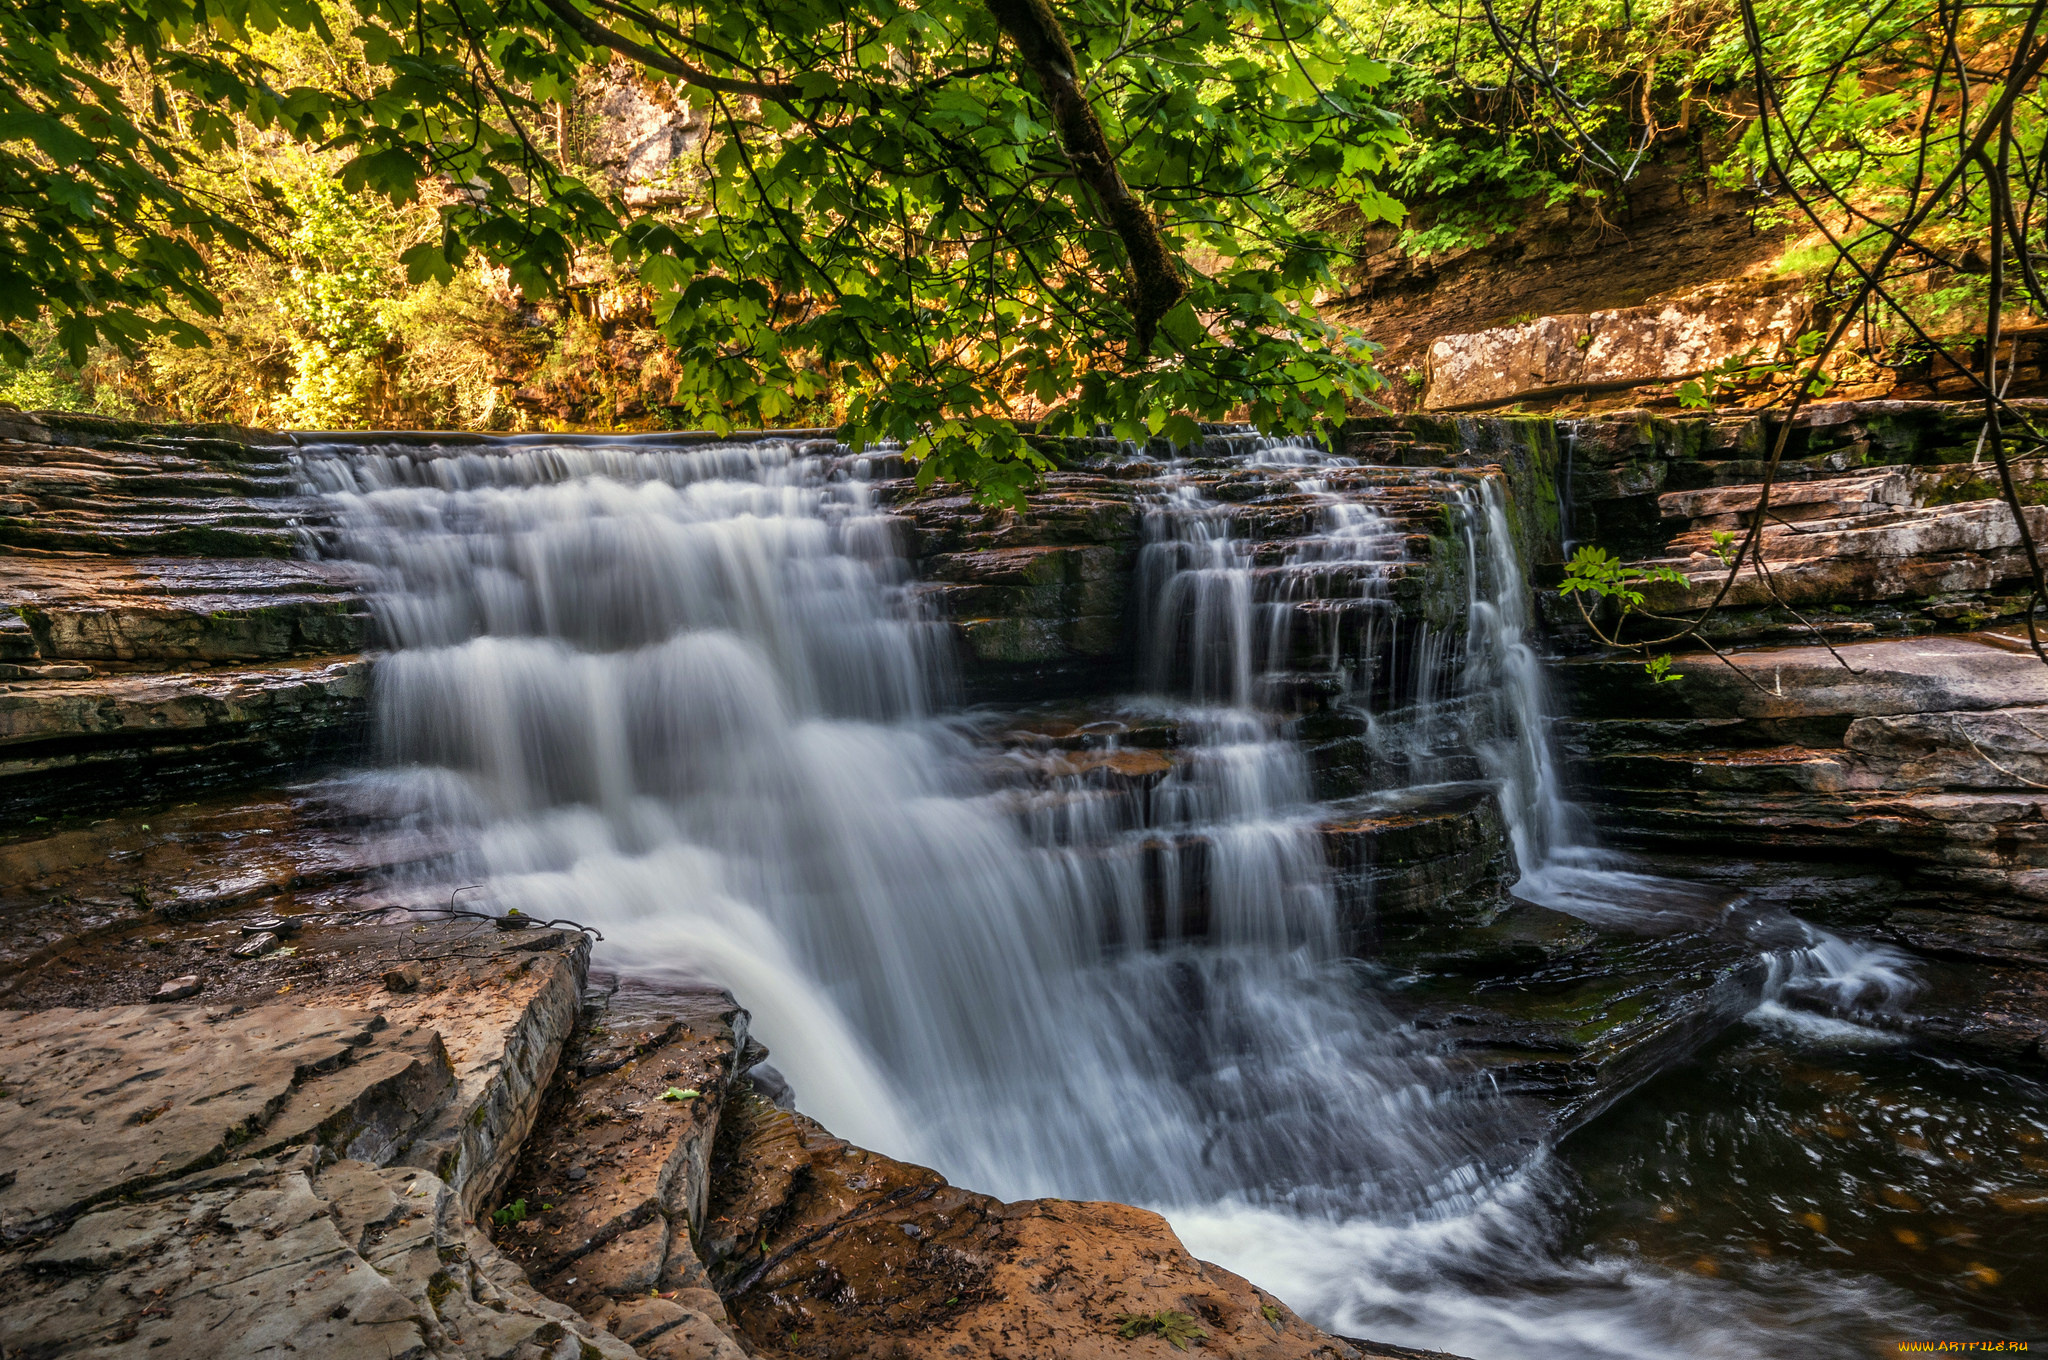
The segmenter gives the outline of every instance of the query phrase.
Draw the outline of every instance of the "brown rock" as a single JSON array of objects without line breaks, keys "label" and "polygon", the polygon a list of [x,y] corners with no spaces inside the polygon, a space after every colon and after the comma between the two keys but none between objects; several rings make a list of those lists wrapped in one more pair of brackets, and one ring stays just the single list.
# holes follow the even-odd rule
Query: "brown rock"
[{"label": "brown rock", "polygon": [[[723,990],[699,988],[660,991],[631,990],[615,997],[575,1068],[583,1077],[568,1104],[538,1131],[513,1179],[514,1191],[533,1205],[548,1204],[541,1233],[504,1244],[550,1294],[587,1313],[608,1298],[644,1295],[658,1284],[664,1293],[708,1284],[691,1244],[692,1227],[703,1222],[710,1155],[726,1090],[745,1048],[745,1014]],[[687,1099],[662,1099],[670,1090],[698,1092]]]},{"label": "brown rock", "polygon": [[202,989],[202,983],[197,975],[189,975],[163,982],[150,999],[155,1002],[173,1002],[187,999],[198,994]]},{"label": "brown rock", "polygon": [[386,971],[382,976],[382,982],[387,991],[397,993],[410,993],[418,990],[422,980],[422,973],[417,964],[407,963]]},{"label": "brown rock", "polygon": [[1276,1299],[1229,1272],[1190,1257],[1158,1214],[1124,1205],[1045,1200],[1009,1204],[948,1185],[937,1173],[852,1147],[803,1117],[778,1110],[743,1088],[730,1102],[711,1222],[701,1240],[737,1325],[757,1347],[784,1356],[916,1360],[967,1355],[1005,1359],[1128,1360],[1135,1354],[1165,1353],[1172,1337],[1214,1356],[1351,1360],[1370,1353],[1309,1326]]},{"label": "brown rock", "polygon": [[1703,287],[1656,304],[1570,315],[1554,315],[1472,334],[1442,336],[1429,345],[1425,407],[1434,410],[1480,407],[1526,398],[1538,399],[1557,390],[1623,386],[1692,376],[1724,360],[1754,349],[1773,356],[1808,324],[1809,305],[1797,290],[1725,283]]}]

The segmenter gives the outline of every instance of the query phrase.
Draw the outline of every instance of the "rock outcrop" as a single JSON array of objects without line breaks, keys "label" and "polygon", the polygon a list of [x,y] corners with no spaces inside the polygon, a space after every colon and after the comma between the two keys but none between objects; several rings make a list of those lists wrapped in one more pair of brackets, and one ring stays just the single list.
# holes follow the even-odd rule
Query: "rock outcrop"
[{"label": "rock outcrop", "polygon": [[[1146,1335],[1234,1356],[1397,1360],[1417,1354],[1327,1336],[1236,1276],[1192,1259],[1158,1216],[1121,1205],[998,1201],[842,1141],[776,1105],[743,1009],[716,988],[625,984],[583,991],[587,937],[504,918],[387,925],[243,916],[174,927],[195,938],[241,923],[259,947],[216,955],[187,980],[198,998],[173,1004],[123,1002],[184,961],[171,951],[130,952],[113,936],[79,942],[12,979],[19,1010],[0,1011],[7,1081],[0,1095],[1,1352],[11,1356],[131,1355],[488,1357],[492,1360],[741,1360],[746,1356],[955,1354],[1123,1356]],[[113,1004],[37,1005],[54,996]]]},{"label": "rock outcrop", "polygon": [[967,1354],[1019,1359],[1056,1356],[1103,1360],[1128,1356],[1148,1336],[1181,1350],[1196,1342],[1210,1355],[1266,1359],[1374,1360],[1399,1354],[1320,1333],[1255,1285],[1187,1253],[1157,1214],[1123,1205],[1049,1200],[1006,1203],[951,1186],[935,1172],[854,1148],[807,1120],[745,1089],[728,1115],[714,1183],[708,1257],[738,1326],[760,1353],[794,1357],[948,1357]]},{"label": "rock outcrop", "polygon": [[293,772],[346,751],[357,738],[366,708],[369,617],[356,584],[343,572],[295,559],[319,507],[300,490],[283,443],[259,443],[254,432],[223,429],[173,430],[81,417],[0,419],[0,815],[19,820],[141,802],[212,785],[244,784]]},{"label": "rock outcrop", "polygon": [[1689,379],[1729,360],[1778,361],[1811,324],[1811,306],[1801,288],[1787,283],[1718,284],[1683,292],[1650,305],[1544,316],[1478,333],[1441,335],[1429,343],[1421,405],[1428,410],[1479,410],[1521,402],[1542,402]]},{"label": "rock outcrop", "polygon": [[[1927,1006],[1929,1026],[1978,1052],[2035,1062],[2048,1055],[2048,801],[2048,672],[2023,640],[2027,569],[2016,525],[1978,444],[1982,423],[1973,407],[1888,402],[1823,405],[1800,414],[1761,535],[1764,571],[1747,561],[1731,580],[1725,559],[1752,528],[1773,425],[1761,419],[1590,423],[1577,428],[1574,520],[1593,541],[1686,576],[1684,584],[1650,586],[1648,606],[1671,617],[1695,617],[1727,591],[1700,631],[1725,657],[1692,651],[1677,658],[1681,682],[1652,686],[1635,660],[1584,656],[1557,669],[1567,719],[1559,727],[1579,791],[1610,838],[1749,883],[1754,892],[1822,920],[1856,927],[1973,968],[1944,1006]],[[2048,536],[2040,460],[2015,464],[2032,535]],[[1583,644],[1586,636],[1571,606],[1553,601],[1560,637]]]},{"label": "rock outcrop", "polygon": [[1794,899],[1802,909],[1878,925],[1918,949],[2048,967],[2048,667],[2004,639],[1964,636],[1738,651],[1724,663],[1687,657],[1684,681],[1651,689],[1627,663],[1586,659],[1561,668],[1574,717],[1562,726],[1586,795],[1610,831],[1641,845],[1850,866],[1859,872],[1838,881],[1819,876]]},{"label": "rock outcrop", "polygon": [[[387,1355],[633,1360],[629,1346],[533,1289],[477,1228],[478,1211],[512,1164],[576,1017],[588,941],[562,932],[496,932],[469,927],[296,932],[289,954],[324,955],[345,974],[286,1002],[258,980],[276,964],[257,960],[196,979],[204,1001],[0,1012],[8,1079],[0,1103],[0,1144],[10,1168],[0,1180],[0,1283],[10,1302],[0,1320],[0,1350],[10,1355]],[[399,952],[424,958],[418,991],[407,996],[360,975]]]},{"label": "rock outcrop", "polygon": [[[1404,228],[1367,228],[1347,275],[1348,292],[1332,307],[1386,347],[1379,366],[1396,380],[1379,398],[1398,411],[1421,405],[1428,351],[1438,337],[1503,331],[1537,318],[1633,308],[1729,281],[1762,278],[1787,241],[1782,230],[1759,229],[1752,194],[1712,184],[1681,156],[1651,157],[1620,200],[1518,205],[1508,231],[1470,231],[1466,243],[1414,254],[1399,247]],[[1414,226],[1429,229],[1433,210],[1419,204]]]},{"label": "rock outcrop", "polygon": [[527,1216],[497,1233],[504,1250],[523,1262],[544,1293],[567,1302],[653,1360],[737,1360],[747,1354],[791,1357],[1126,1356],[1149,1335],[1223,1356],[1387,1360],[1412,1354],[1332,1337],[1307,1325],[1271,1295],[1187,1253],[1158,1215],[1121,1205],[1048,1200],[1007,1203],[949,1185],[938,1173],[850,1145],[771,1099],[780,1079],[747,1075],[766,1053],[745,1038],[745,1012],[716,989],[624,985],[596,998],[556,1103],[509,1185]]}]

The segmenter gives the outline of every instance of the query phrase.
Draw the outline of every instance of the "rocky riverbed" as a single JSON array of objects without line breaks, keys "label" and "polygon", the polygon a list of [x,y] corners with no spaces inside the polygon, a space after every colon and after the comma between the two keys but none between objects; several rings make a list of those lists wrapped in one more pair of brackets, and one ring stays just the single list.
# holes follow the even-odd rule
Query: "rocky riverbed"
[{"label": "rocky riverbed", "polygon": [[[179,1353],[224,1328],[318,1353],[713,1356],[1122,1355],[1192,1344],[1242,1356],[1412,1354],[1315,1330],[1268,1292],[1189,1253],[1164,1218],[1118,1204],[995,1199],[837,1137],[799,1111],[748,1035],[744,998],[657,969],[588,981],[590,937],[577,928],[447,916],[472,846],[350,771],[377,760],[378,567],[304,558],[338,531],[290,444],[255,431],[165,430],[54,418],[0,423],[0,808],[0,1025],[6,1026],[0,1137],[20,1165],[0,1193],[14,1314],[0,1326],[0,1349]],[[1679,685],[1649,686],[1638,663],[1599,656],[1545,592],[1562,771],[1605,842],[1685,887],[1607,912],[1511,889],[1528,872],[1520,809],[1469,740],[1506,722],[1445,685],[1462,643],[1505,599],[1487,561],[1488,513],[1540,586],[1568,541],[1597,541],[1713,579],[1711,532],[1741,519],[1766,426],[1754,420],[1435,418],[1361,422],[1312,474],[1247,442],[1174,465],[1174,485],[1244,549],[1229,569],[1284,628],[1259,641],[1253,702],[1297,751],[1313,817],[1298,829],[1327,876],[1333,938],[1454,1100],[1481,1093],[1500,1148],[1614,1146],[1689,1063],[1729,1064],[1759,1003],[1881,1030],[1915,1052],[2037,1080],[2048,1026],[2041,668],[2012,639],[2013,557],[1953,409],[1892,403],[1809,412],[1799,431],[1771,561],[1838,650],[1813,645],[1794,617],[1745,596]],[[903,570],[904,609],[952,660],[956,739],[988,804],[1088,866],[1131,873],[1121,912],[1087,924],[1107,950],[1228,948],[1236,937],[1231,828],[1173,812],[1245,739],[1185,705],[1132,695],[1157,635],[1160,452],[1099,447],[1048,478],[1021,515],[914,489],[886,455],[847,462]],[[1814,943],[1809,921],[1911,950],[1921,992],[1902,1010],[1786,983],[1784,967]],[[420,477],[462,486],[465,455],[416,444]],[[1634,1145],[1583,1174],[1620,1185]],[[1981,1278],[1988,1318],[2014,1285]]]}]

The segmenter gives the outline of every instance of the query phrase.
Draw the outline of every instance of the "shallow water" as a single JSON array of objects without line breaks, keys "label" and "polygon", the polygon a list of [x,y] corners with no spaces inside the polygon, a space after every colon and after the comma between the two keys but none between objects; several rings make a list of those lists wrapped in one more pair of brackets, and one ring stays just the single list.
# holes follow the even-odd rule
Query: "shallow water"
[{"label": "shallow water", "polygon": [[1568,1145],[1563,1158],[1581,1189],[1575,1237],[1600,1249],[1624,1251],[1765,1293],[1789,1274],[1812,1270],[1881,1281],[1925,1301],[1960,1325],[1948,1335],[2038,1337],[2048,1330],[2048,1088],[2026,1078],[1906,1050],[1894,1035],[1768,1007],[1685,1070],[1657,1081]]},{"label": "shallow water", "polygon": [[[1141,573],[1148,696],[1103,701],[1102,714],[1167,713],[1180,735],[1168,772],[1139,800],[1082,771],[1030,774],[1026,752],[993,758],[983,717],[956,709],[942,627],[921,612],[900,547],[857,463],[819,447],[522,446],[305,450],[301,470],[337,510],[340,553],[374,573],[378,614],[396,649],[375,672],[381,762],[356,782],[382,817],[433,829],[467,848],[413,888],[424,902],[468,881],[501,906],[602,926],[611,967],[714,977],[740,995],[803,1108],[840,1134],[1000,1194],[1105,1197],[1160,1206],[1199,1254],[1237,1268],[1333,1330],[1484,1356],[1861,1355],[1882,1336],[1937,1327],[1952,1293],[1921,1278],[1792,1251],[1703,1273],[1705,1249],[1627,1233],[1642,1196],[1674,1175],[1732,1187],[1715,1140],[1651,1139],[1664,1161],[1614,1131],[1659,1105],[1647,1094],[1615,1111],[1562,1159],[1544,1150],[1518,1107],[1497,1098],[1389,1007],[1385,976],[1344,955],[1306,760],[1270,696],[1311,617],[1300,606],[1334,569],[1358,584],[1347,608],[1385,610],[1371,580],[1400,550],[1369,504],[1320,491],[1315,453],[1263,444],[1243,456],[1299,474],[1324,519],[1277,571],[1257,572],[1229,511],[1171,472],[1154,487]],[[1374,737],[1420,780],[1453,747],[1500,787],[1531,898],[1594,920],[1659,923],[1702,912],[1702,891],[1627,871],[1582,843],[1543,735],[1541,676],[1498,491],[1472,490],[1461,500],[1470,632],[1416,650],[1418,704]],[[1778,957],[1772,1015],[1817,1005],[1849,1017],[1904,1004],[1911,980],[1888,954],[1816,935]],[[1201,889],[1159,866],[1159,845],[1202,846]],[[1783,1022],[1752,1029],[1767,1055],[1823,1040]]]}]

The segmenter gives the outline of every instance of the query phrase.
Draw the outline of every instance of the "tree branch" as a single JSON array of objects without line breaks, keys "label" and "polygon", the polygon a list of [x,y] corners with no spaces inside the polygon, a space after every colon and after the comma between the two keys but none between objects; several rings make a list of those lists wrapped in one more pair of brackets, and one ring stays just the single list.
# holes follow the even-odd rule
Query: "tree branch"
[{"label": "tree branch", "polygon": [[540,0],[550,11],[588,43],[614,51],[692,86],[723,94],[758,98],[789,105],[804,99],[804,93],[794,84],[731,79],[707,72],[658,49],[635,41],[598,22],[578,8],[572,0]]},{"label": "tree branch", "polygon": [[1048,0],[985,0],[1003,33],[1011,38],[1042,88],[1067,158],[1077,178],[1093,196],[1103,219],[1124,246],[1135,331],[1128,359],[1140,363],[1149,352],[1160,320],[1186,295],[1187,287],[1176,259],[1151,212],[1125,183],[1097,116],[1078,85],[1078,61]]}]

